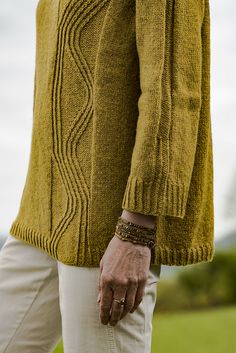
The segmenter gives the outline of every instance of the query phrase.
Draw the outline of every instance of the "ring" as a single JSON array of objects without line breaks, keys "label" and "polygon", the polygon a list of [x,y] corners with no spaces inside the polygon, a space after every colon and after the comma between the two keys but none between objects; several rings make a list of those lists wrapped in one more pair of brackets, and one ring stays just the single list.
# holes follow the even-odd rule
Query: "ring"
[{"label": "ring", "polygon": [[113,300],[117,302],[121,305],[125,305],[125,298],[119,299],[121,300],[113,298]]}]

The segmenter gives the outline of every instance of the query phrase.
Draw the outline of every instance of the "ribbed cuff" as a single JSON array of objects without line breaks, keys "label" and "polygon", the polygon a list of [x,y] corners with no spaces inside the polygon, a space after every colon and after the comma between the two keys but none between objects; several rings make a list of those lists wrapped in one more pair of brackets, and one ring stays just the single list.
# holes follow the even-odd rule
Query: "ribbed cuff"
[{"label": "ribbed cuff", "polygon": [[214,258],[215,252],[215,248],[214,241],[213,239],[208,242],[203,242],[203,244],[192,246],[194,247],[188,247],[180,249],[165,247],[167,246],[160,246],[158,243],[152,253],[151,264],[160,264],[170,266],[183,266],[195,264],[202,262],[211,262]]},{"label": "ribbed cuff", "polygon": [[127,210],[144,214],[157,216],[160,215],[166,215],[183,218],[185,214],[188,194],[188,187],[178,184],[174,184],[167,180],[162,185],[159,181],[153,182],[147,182],[141,179],[134,176],[129,175],[122,203],[122,208]]}]

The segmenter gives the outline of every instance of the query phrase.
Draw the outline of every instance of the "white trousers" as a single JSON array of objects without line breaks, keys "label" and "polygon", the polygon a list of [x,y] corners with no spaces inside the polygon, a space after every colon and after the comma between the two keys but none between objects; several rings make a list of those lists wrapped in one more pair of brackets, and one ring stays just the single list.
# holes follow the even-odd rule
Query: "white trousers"
[{"label": "white trousers", "polygon": [[9,235],[0,252],[0,353],[51,353],[62,337],[63,339],[64,353],[150,353],[151,347],[152,324],[153,312],[156,300],[157,283],[160,278],[161,266],[150,266],[149,276],[145,289],[145,294],[142,301],[133,313],[129,313],[114,326],[101,324],[99,316],[99,304],[97,304],[99,267],[78,267],[63,264],[37,248]]}]

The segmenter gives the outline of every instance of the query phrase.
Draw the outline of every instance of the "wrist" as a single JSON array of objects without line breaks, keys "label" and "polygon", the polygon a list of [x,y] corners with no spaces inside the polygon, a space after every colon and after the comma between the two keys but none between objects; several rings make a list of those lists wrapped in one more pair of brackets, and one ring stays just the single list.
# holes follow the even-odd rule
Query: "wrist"
[{"label": "wrist", "polygon": [[152,215],[146,215],[139,213],[131,211],[129,211],[125,209],[123,209],[121,216],[123,219],[127,219],[126,220],[137,224],[143,226],[150,228],[154,228],[155,227],[155,223],[156,217]]},{"label": "wrist", "polygon": [[121,239],[127,241],[129,241],[143,245],[147,245],[150,249],[157,245],[156,244],[156,239],[155,235],[156,231],[155,225],[154,227],[148,227],[141,224],[139,225],[136,223],[128,220],[120,216],[118,219],[116,226],[115,235]]}]

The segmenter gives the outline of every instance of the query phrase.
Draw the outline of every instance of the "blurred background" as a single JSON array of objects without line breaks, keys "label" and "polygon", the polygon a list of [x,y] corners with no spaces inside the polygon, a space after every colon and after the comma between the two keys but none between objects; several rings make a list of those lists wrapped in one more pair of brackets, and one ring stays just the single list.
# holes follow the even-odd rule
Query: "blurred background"
[{"label": "blurred background", "polygon": [[[214,170],[215,234],[216,255],[212,262],[183,267],[175,266],[162,266],[161,280],[157,287],[157,300],[153,320],[153,330],[152,353],[212,353],[229,353],[236,352],[236,341],[234,335],[236,324],[236,161],[236,117],[236,72],[235,68],[236,56],[236,0],[210,1],[211,21],[211,105],[213,140]],[[32,123],[35,47],[35,11],[38,0],[9,0],[0,2],[0,45],[1,49],[0,62],[0,178],[0,248],[4,243],[11,225],[17,213],[27,171],[30,149]],[[63,352],[62,341],[54,352]]]}]

